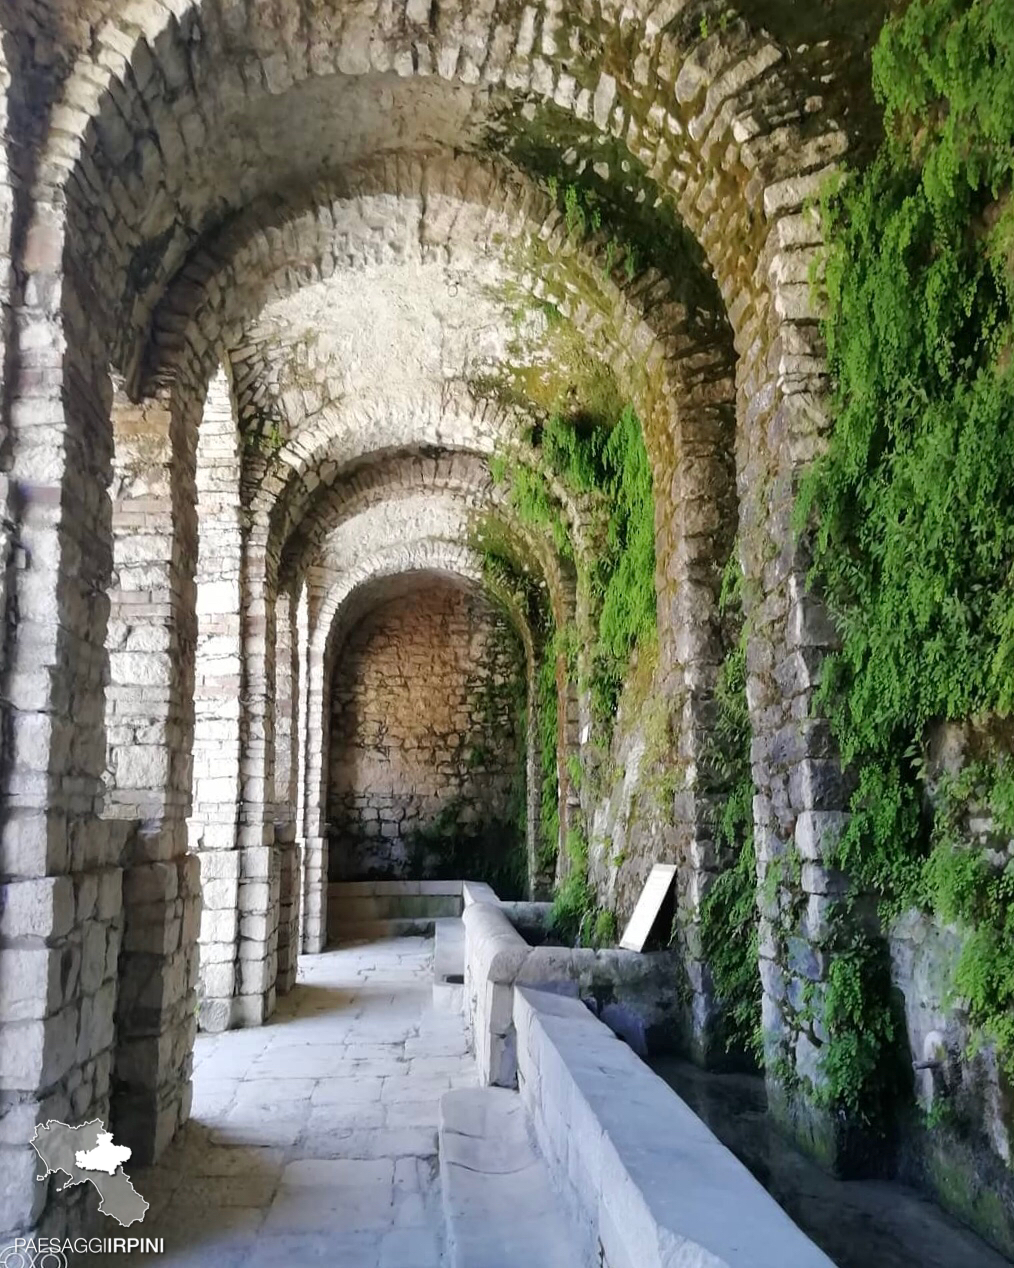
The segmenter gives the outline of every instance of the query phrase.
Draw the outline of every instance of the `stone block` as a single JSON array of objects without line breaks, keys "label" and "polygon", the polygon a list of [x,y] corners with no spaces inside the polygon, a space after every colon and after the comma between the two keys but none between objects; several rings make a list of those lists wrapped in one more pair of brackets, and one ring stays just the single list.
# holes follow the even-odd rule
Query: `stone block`
[{"label": "stone block", "polygon": [[234,990],[236,977],[236,970],[235,965],[231,960],[223,963],[209,963],[201,967],[202,990],[207,997],[215,998],[232,996]]},{"label": "stone block", "polygon": [[69,851],[65,817],[52,809],[44,812],[11,812],[0,830],[0,873],[12,879],[21,877],[32,878],[49,873],[59,873],[66,870],[69,860]]},{"label": "stone block", "polygon": [[107,926],[96,921],[85,927],[83,938],[80,978],[82,990],[89,995],[97,990],[107,975]]},{"label": "stone block", "polygon": [[238,911],[234,907],[214,910],[205,905],[201,913],[200,922],[200,943],[204,944],[215,943],[233,945],[236,939],[239,921]]},{"label": "stone block", "polygon": [[276,973],[276,969],[268,958],[261,959],[241,959],[238,963],[238,990],[240,995],[248,995],[265,992],[273,984]]},{"label": "stone block", "polygon": [[88,872],[75,878],[76,894],[76,922],[82,924],[92,919],[96,911],[99,889],[99,874]]},{"label": "stone block", "polygon": [[19,1022],[43,1017],[60,1005],[62,988],[61,977],[62,956],[59,950],[50,948],[5,947],[0,952],[0,1022]]},{"label": "stone block", "polygon": [[208,880],[202,885],[202,898],[205,917],[225,911],[234,913],[237,909],[239,888],[237,881],[229,878]]},{"label": "stone block", "polygon": [[241,850],[241,874],[244,880],[254,880],[266,878],[270,878],[278,863],[274,847],[269,845],[255,845]]},{"label": "stone block", "polygon": [[181,920],[174,905],[162,903],[153,903],[133,908],[130,913],[123,941],[124,950],[157,955],[166,955],[176,950],[180,944]]},{"label": "stone block", "polygon": [[824,867],[819,864],[803,863],[801,879],[804,893],[811,895],[842,897],[848,892],[849,884],[847,876],[837,869]]},{"label": "stone block", "polygon": [[240,943],[239,952],[240,956],[260,954],[255,948],[263,946],[267,941],[272,931],[273,926],[271,917],[266,914],[250,914],[241,916],[240,923]]},{"label": "stone block", "polygon": [[238,850],[210,850],[206,849],[199,854],[201,880],[205,886],[210,881],[228,879],[239,880],[241,864],[241,856]]},{"label": "stone block", "polygon": [[[26,1230],[32,1228],[41,1216],[48,1192],[48,1186],[35,1182],[40,1168],[40,1160],[32,1147],[21,1142],[20,1146],[0,1146],[0,1232],[11,1230]],[[29,1128],[29,1136],[33,1135],[33,1128]]]},{"label": "stone block", "polygon": [[69,877],[62,876],[10,882],[0,887],[0,937],[7,939],[30,937],[63,937],[73,925],[75,909],[73,883]]},{"label": "stone block", "polygon": [[791,805],[800,811],[837,812],[847,801],[845,785],[838,762],[832,760],[809,759],[798,763],[789,773],[789,792]]},{"label": "stone block", "polygon": [[72,1065],[75,1053],[79,1013],[76,1007],[71,1006],[48,1018],[5,1023],[4,1042],[0,1047],[0,1079],[6,1089],[31,1091],[58,1082]]},{"label": "stone block", "polygon": [[114,918],[120,913],[122,906],[122,885],[123,875],[120,868],[110,868],[102,872],[99,877],[99,887],[97,899],[97,912],[99,919],[108,921]]},{"label": "stone block", "polygon": [[198,1012],[198,1026],[201,1031],[214,1034],[221,1033],[229,1028],[232,1018],[232,996],[223,999],[205,998],[201,1000]]},{"label": "stone block", "polygon": [[126,869],[123,875],[123,898],[125,906],[163,902],[169,902],[176,898],[178,891],[178,871],[175,863],[165,862],[153,862]]},{"label": "stone block", "polygon": [[849,821],[850,817],[848,813],[839,811],[824,811],[804,810],[797,817],[794,837],[797,850],[804,861],[821,862],[826,860],[840,838]]}]

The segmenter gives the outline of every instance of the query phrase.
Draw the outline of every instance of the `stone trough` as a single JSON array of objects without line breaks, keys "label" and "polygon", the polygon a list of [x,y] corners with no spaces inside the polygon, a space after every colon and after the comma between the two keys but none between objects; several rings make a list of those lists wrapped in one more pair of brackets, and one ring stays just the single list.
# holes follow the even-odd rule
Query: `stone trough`
[{"label": "stone trough", "polygon": [[513,987],[526,986],[583,1000],[596,1015],[640,1055],[677,1050],[682,1036],[685,1008],[680,992],[682,965],[676,952],[637,953],[618,949],[598,950],[551,945],[532,946],[517,928],[540,925],[540,904],[502,904],[489,886],[464,881],[462,888],[464,937],[464,986],[466,1021],[484,1083],[513,1088],[517,1083],[516,1047],[513,1016]]},{"label": "stone trough", "polygon": [[[445,1094],[441,1106],[441,1166],[451,1268],[482,1268],[524,1261],[534,1268],[586,1265],[601,1268],[835,1268],[832,1262],[792,1221],[751,1174],[669,1087],[636,1054],[678,1037],[681,1002],[673,984],[681,980],[674,955],[530,945],[514,925],[538,916],[501,903],[489,886],[465,882],[462,887],[464,939],[445,922],[438,924],[435,978],[463,968],[465,1022],[483,1088]],[[532,1227],[515,1217],[521,1208],[532,1211]]]}]

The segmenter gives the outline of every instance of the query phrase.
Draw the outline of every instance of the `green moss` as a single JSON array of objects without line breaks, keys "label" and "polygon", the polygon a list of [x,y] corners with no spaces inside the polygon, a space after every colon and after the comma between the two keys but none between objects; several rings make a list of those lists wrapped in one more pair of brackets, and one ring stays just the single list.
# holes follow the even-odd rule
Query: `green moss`
[{"label": "green moss", "polygon": [[510,360],[495,371],[473,377],[471,385],[476,394],[491,396],[528,414],[535,423],[547,417],[562,416],[579,426],[610,425],[621,411],[624,402],[612,368],[595,350],[569,319],[565,318],[553,304],[534,298],[508,282],[497,297],[511,308],[520,328],[534,312],[546,321],[536,349],[519,333],[511,348]]},{"label": "green moss", "polygon": [[[505,155],[540,182],[562,213],[567,231],[577,239],[599,238],[608,267],[619,279],[628,281],[645,268],[653,267],[669,279],[676,299],[694,311],[719,315],[726,311],[701,248],[645,166],[620,139],[603,133],[551,102],[536,99],[527,113],[518,112],[515,102],[496,113],[486,138],[486,146],[499,157]],[[561,156],[572,151],[580,157],[573,165],[565,165]]]},{"label": "green moss", "polygon": [[[829,187],[822,204],[830,245],[824,262],[827,314],[824,326],[834,387],[834,426],[828,451],[803,486],[798,523],[812,515],[816,571],[841,632],[841,650],[825,667],[820,700],[856,781],[852,820],[834,859],[860,888],[878,895],[886,916],[914,900],[966,925],[967,939],[955,973],[955,989],[965,995],[980,1038],[993,1042],[1006,1069],[1014,1064],[1014,875],[984,860],[967,838],[969,797],[985,797],[997,822],[1004,822],[1011,785],[1006,763],[991,763],[938,796],[936,821],[925,812],[923,748],[929,729],[943,719],[1009,714],[1014,706],[1014,431],[1012,290],[1014,239],[1014,0],[915,0],[886,22],[873,56],[874,88],[884,110],[885,139],[869,168]],[[886,969],[875,947],[862,947],[838,970],[828,1005],[840,1030],[827,1058],[832,1098],[846,1107],[886,1107],[884,1080],[895,1038],[884,983]],[[848,1026],[861,1021],[866,1035],[849,1038]]]},{"label": "green moss", "polygon": [[596,913],[592,937],[593,945],[597,947],[606,947],[615,945],[617,938],[617,925],[615,913],[606,909],[601,909]]},{"label": "green moss", "polygon": [[[965,928],[965,937],[953,975],[953,991],[961,997],[975,1031],[970,1045],[973,1053],[987,1040],[995,1046],[1000,1063],[1009,1078],[1014,1078],[1014,857],[1005,858],[1004,850],[1014,833],[1014,760],[1006,756],[997,762],[972,761],[957,777],[945,779],[937,791],[937,810],[933,827],[931,851],[923,866],[922,877],[926,901],[943,919]],[[1001,848],[989,858],[970,841],[967,821],[970,805],[988,813],[994,843]]]},{"label": "green moss", "polygon": [[272,419],[265,419],[263,425],[260,429],[250,428],[243,432],[243,445],[247,453],[251,455],[261,455],[268,458],[276,456],[282,448],[285,442],[285,435],[279,423]]},{"label": "green moss", "polygon": [[539,753],[541,776],[540,801],[540,838],[538,855],[540,870],[548,873],[555,870],[560,831],[558,761],[558,724],[557,641],[555,637],[546,642],[538,667],[536,678],[536,692],[538,712]]},{"label": "green moss", "polygon": [[[710,784],[718,790],[718,808],[714,830],[715,844],[721,860],[728,860],[702,901],[700,912],[702,951],[713,976],[717,997],[722,1009],[721,1034],[726,1050],[747,1054],[760,1062],[762,1051],[760,1020],[761,984],[758,969],[758,922],[756,867],[753,830],[753,785],[750,760],[751,731],[746,696],[746,636],[741,604],[741,575],[734,550],[724,574],[720,609],[731,645],[723,660],[716,683],[717,714],[713,738],[704,759]],[[770,867],[766,879],[774,890],[780,879],[779,869]]]},{"label": "green moss", "polygon": [[445,804],[431,821],[404,838],[411,875],[426,875],[435,879],[456,879],[466,876],[489,883],[500,897],[507,899],[522,899],[527,891],[527,855],[523,833],[518,834],[516,819],[509,813],[502,818],[477,826],[462,822],[462,810],[472,810],[472,803],[465,798],[455,798]]},{"label": "green moss", "polygon": [[555,934],[567,945],[575,945],[579,940],[582,930],[586,926],[589,916],[594,910],[594,895],[584,874],[574,871],[559,886],[554,897],[550,918],[550,924]]}]

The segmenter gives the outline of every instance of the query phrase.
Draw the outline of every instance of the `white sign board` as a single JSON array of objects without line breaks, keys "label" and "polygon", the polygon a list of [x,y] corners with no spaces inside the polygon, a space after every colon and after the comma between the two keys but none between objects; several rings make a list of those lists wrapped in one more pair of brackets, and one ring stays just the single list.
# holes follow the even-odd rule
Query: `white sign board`
[{"label": "white sign board", "polygon": [[634,910],[619,942],[621,948],[639,952],[643,950],[665,902],[677,870],[676,864],[655,864],[645,883]]}]

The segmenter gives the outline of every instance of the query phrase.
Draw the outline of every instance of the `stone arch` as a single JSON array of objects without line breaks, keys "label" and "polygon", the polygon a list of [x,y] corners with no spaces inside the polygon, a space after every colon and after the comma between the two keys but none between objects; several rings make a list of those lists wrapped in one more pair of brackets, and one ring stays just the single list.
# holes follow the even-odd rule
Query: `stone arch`
[{"label": "stone arch", "polygon": [[[219,343],[242,343],[242,360],[256,360],[258,351],[243,334],[252,314],[308,285],[321,283],[338,270],[363,266],[375,259],[452,261],[473,252],[505,258],[507,271],[534,298],[556,301],[578,332],[607,357],[638,402],[649,429],[655,413],[663,435],[681,415],[686,431],[719,400],[731,403],[732,352],[717,293],[714,313],[691,312],[678,280],[664,279],[655,271],[626,282],[617,264],[610,267],[605,236],[578,246],[567,232],[563,216],[541,191],[504,166],[463,159],[416,162],[395,157],[344,175],[338,188],[320,187],[295,205],[256,207],[195,256],[175,282],[155,317],[156,366],[167,373],[182,354],[208,357]],[[283,440],[263,476],[264,493],[251,499],[253,506],[278,493],[276,481],[304,473],[330,425],[329,410],[322,408],[308,438],[296,434],[295,420],[282,420],[294,432],[290,444]],[[486,426],[501,421],[493,404]],[[390,225],[404,218],[392,244]]]},{"label": "stone arch", "polygon": [[[820,51],[792,53],[738,17],[696,27],[647,5],[620,13],[612,2],[571,18],[570,48],[560,46],[558,15],[540,7],[479,13],[441,12],[432,28],[399,4],[382,17],[349,3],[338,12],[316,0],[304,0],[281,16],[291,27],[280,48],[277,32],[250,7],[233,10],[225,22],[214,5],[196,3],[172,13],[154,5],[135,8],[129,33],[110,21],[70,77],[64,100],[74,103],[76,129],[71,143],[49,153],[38,193],[64,185],[75,167],[94,162],[103,149],[120,161],[137,145],[141,119],[146,134],[163,122],[160,97],[169,89],[178,115],[190,113],[190,128],[162,147],[182,165],[199,161],[213,104],[220,119],[316,80],[339,85],[393,71],[400,77],[491,93],[501,90],[552,102],[590,126],[623,137],[654,169],[711,257],[716,276],[743,273],[733,256],[738,241],[757,247],[765,235],[746,212],[751,206],[768,218],[804,193],[787,185],[822,167],[844,147],[833,120],[811,118],[813,102],[799,96],[798,79],[828,69]],[[712,215],[720,188],[715,169],[745,176],[732,214],[738,234]],[[161,156],[151,141],[138,147],[138,172],[157,180]],[[246,202],[251,188],[223,169],[219,179]],[[611,56],[619,39],[640,51],[637,59]],[[246,56],[254,74],[244,83],[235,66]],[[158,221],[150,200],[140,199],[150,221]],[[129,226],[121,224],[120,242],[129,243]],[[183,243],[166,254],[178,261]],[[120,202],[130,209],[129,184]],[[220,192],[210,184],[208,203]],[[670,111],[658,100],[670,94]]]},{"label": "stone arch", "polygon": [[[383,503],[374,519],[375,530],[361,530],[364,517],[348,523],[360,532],[354,548],[339,550],[331,567],[321,558],[308,569],[308,590],[311,601],[311,642],[309,646],[309,724],[317,729],[317,741],[308,745],[306,805],[308,809],[307,840],[322,837],[323,753],[326,749],[327,716],[324,707],[331,675],[336,613],[345,600],[346,586],[358,586],[366,566],[342,567],[342,560],[374,557],[375,549],[368,544],[372,539],[398,541],[400,550],[405,540],[414,540],[418,544],[412,549],[424,560],[432,561],[433,555],[450,552],[459,565],[463,559],[470,569],[465,578],[486,588],[509,613],[525,650],[529,680],[530,710],[534,707],[534,684],[536,640],[514,598],[483,577],[480,557],[467,546],[448,539],[461,535],[454,528],[455,516],[465,515],[459,526],[466,527],[470,513],[467,506],[451,514],[450,521],[439,515],[434,520],[432,508],[423,506],[417,498],[418,512],[409,511],[408,523],[416,513],[433,522],[421,536],[420,529],[391,531],[393,503]],[[534,803],[530,803],[530,854],[535,846]],[[395,547],[382,547],[379,552],[385,556]],[[436,523],[444,518],[444,528]]]},{"label": "stone arch", "polygon": [[[448,494],[461,501],[474,532],[493,519],[509,541],[512,553],[540,576],[539,586],[546,590],[547,610],[556,628],[565,629],[579,605],[573,563],[559,554],[548,539],[521,522],[501,490],[492,482],[483,456],[456,450],[441,454],[396,453],[344,481],[330,486],[326,503],[315,512],[313,532],[304,550],[283,573],[283,577],[319,571],[321,541],[368,507],[400,497],[411,497],[426,489],[431,495]],[[519,611],[515,623],[525,649],[528,671],[528,783],[529,809],[527,830],[530,884],[536,885],[539,832],[538,793],[541,759],[536,747],[538,701],[535,683],[536,659],[541,649],[541,638],[537,638]],[[564,708],[556,762],[559,779],[568,768],[568,757],[579,752],[580,735],[577,715]],[[572,508],[576,525],[575,536],[579,550],[589,550],[577,508]],[[500,587],[495,594],[502,606],[516,611],[517,601]],[[560,840],[564,840],[568,823],[566,807],[561,814]]]},{"label": "stone arch", "polygon": [[[223,94],[236,88],[235,66],[211,56],[222,45],[243,53],[248,34],[264,55],[253,63],[268,96],[323,70],[351,79],[370,71],[431,72],[467,88],[470,81],[553,100],[603,131],[617,132],[667,190],[704,247],[726,301],[741,358],[737,370],[744,565],[758,592],[751,598],[759,667],[751,676],[751,704],[756,731],[757,828],[765,851],[784,847],[803,811],[834,809],[841,802],[818,725],[788,747],[775,741],[807,707],[822,636],[811,618],[801,557],[772,527],[784,523],[795,473],[821,443],[823,369],[804,278],[818,236],[798,211],[827,160],[842,149],[843,133],[807,125],[803,95],[795,94],[788,51],[756,37],[738,19],[711,36],[691,35],[670,8],[613,22],[615,8],[596,11],[596,20],[641,51],[636,59],[615,58],[620,74],[585,75],[613,62],[609,41],[589,41],[586,27],[576,21],[579,74],[564,68],[557,18],[539,9],[482,18],[444,10],[431,31],[399,7],[377,41],[364,39],[359,7],[307,6],[287,12],[302,40],[267,42],[254,8],[233,7],[229,20],[141,5],[131,15],[150,24],[151,43],[111,21],[71,77],[54,121],[81,136],[98,115],[91,154],[61,134],[42,162],[26,257],[30,262],[24,316],[48,341],[37,386],[22,396],[15,456],[16,475],[35,501],[24,522],[26,545],[53,564],[54,584],[35,574],[22,587],[53,610],[53,635],[32,647],[54,671],[57,694],[94,714],[105,617],[93,597],[108,574],[108,528],[95,493],[106,479],[109,456],[105,334],[117,323],[128,338],[191,242],[189,232],[159,237],[159,199],[147,199],[123,158],[167,117],[154,99],[167,86],[186,117],[190,87],[207,83],[213,66]],[[63,704],[48,714],[29,703],[15,731],[9,792],[37,785],[16,807],[42,831],[48,851],[51,814],[37,786],[64,773],[52,755],[71,745]],[[89,233],[82,213],[113,167],[124,173],[99,215],[109,216],[98,240],[114,288],[138,264],[122,322],[101,320],[109,305],[71,238]],[[104,745],[75,743],[77,766],[54,804],[57,817],[76,812],[80,788],[97,786]],[[18,699],[30,702],[37,687],[19,629],[9,674]],[[196,104],[176,152],[200,151],[207,122]],[[137,145],[137,172],[156,171],[162,160],[149,136]],[[58,195],[69,188],[73,233],[66,239]],[[320,40],[323,8],[338,21]],[[784,543],[773,562],[765,557],[772,541]],[[70,489],[69,469],[82,475],[79,491]],[[93,55],[108,67],[90,78]],[[780,698],[774,684],[784,679],[792,688]],[[190,231],[204,219],[190,206]],[[787,115],[804,121],[799,131],[783,122]],[[160,248],[169,268],[152,266]],[[62,500],[61,523],[51,508]]]},{"label": "stone arch", "polygon": [[329,486],[327,500],[317,509],[305,541],[284,570],[282,577],[300,577],[319,564],[328,539],[342,524],[376,505],[422,494],[452,497],[477,524],[482,515],[491,515],[504,522],[526,557],[536,561],[547,587],[551,609],[558,624],[564,624],[575,607],[574,580],[571,570],[544,538],[540,538],[518,520],[506,500],[503,490],[494,484],[484,458],[461,449],[428,453],[409,450],[376,457],[370,465]]},{"label": "stone arch", "polygon": [[[480,561],[465,546],[439,542],[401,543],[358,562],[345,576],[328,586],[325,579],[307,578],[309,625],[307,677],[307,744],[304,774],[305,833],[304,898],[307,913],[319,932],[320,946],[325,944],[327,934],[326,893],[328,870],[327,840],[325,831],[326,767],[325,757],[329,741],[329,711],[326,704],[331,671],[328,655],[334,645],[327,635],[334,626],[335,614],[366,585],[413,570],[455,575],[478,584],[481,577]],[[355,608],[347,608],[350,617]]]},{"label": "stone arch", "polygon": [[512,596],[491,586],[483,574],[481,557],[465,544],[424,537],[383,547],[340,574],[327,578],[310,574],[309,589],[314,617],[311,633],[308,672],[308,714],[311,730],[319,718],[320,741],[308,744],[306,770],[307,841],[307,908],[311,911],[324,900],[327,871],[326,843],[323,831],[326,778],[324,757],[328,745],[326,700],[334,659],[344,629],[355,623],[365,597],[377,582],[415,572],[427,572],[458,578],[477,588],[487,590],[508,613],[525,650],[529,687],[533,678],[535,646],[532,632]]},{"label": "stone arch", "polygon": [[[576,248],[546,196],[525,182],[465,160],[416,162],[394,160],[345,175],[337,193],[318,190],[306,203],[256,208],[229,228],[184,270],[156,320],[169,357],[206,355],[221,339],[238,344],[245,368],[265,356],[244,332],[239,314],[327,277],[341,264],[365,262],[387,250],[391,202],[409,200],[418,219],[403,236],[410,256],[420,243],[439,255],[461,249],[455,235],[502,254],[505,243],[532,242],[549,263],[550,271],[521,273],[523,284],[539,297],[553,298],[629,382],[646,423],[660,504],[659,539],[660,578],[668,576],[672,560],[686,584],[677,589],[676,604],[661,609],[662,636],[694,659],[687,669],[690,699],[686,751],[692,762],[710,726],[710,680],[717,664],[714,611],[720,566],[730,547],[736,513],[732,466],[731,386],[726,376],[721,319],[702,321],[674,299],[670,285],[656,274],[626,284],[606,267],[605,241]],[[251,549],[267,565],[263,583],[270,594],[278,547],[309,501],[298,483],[309,474],[318,493],[318,468],[325,464],[338,474],[364,433],[382,424],[386,412],[411,419],[413,427],[433,416],[435,427],[460,426],[446,410],[444,392],[439,400],[401,402],[394,412],[383,399],[318,408],[308,436],[285,400],[278,453],[257,467],[248,502],[252,509]],[[498,426],[509,421],[497,405],[469,406],[487,445],[490,419]],[[574,292],[570,277],[575,269],[585,283]],[[258,695],[270,695],[257,670]],[[263,382],[244,368],[247,385]],[[676,455],[685,450],[689,460],[680,469]],[[360,425],[339,423],[343,413]]]}]

